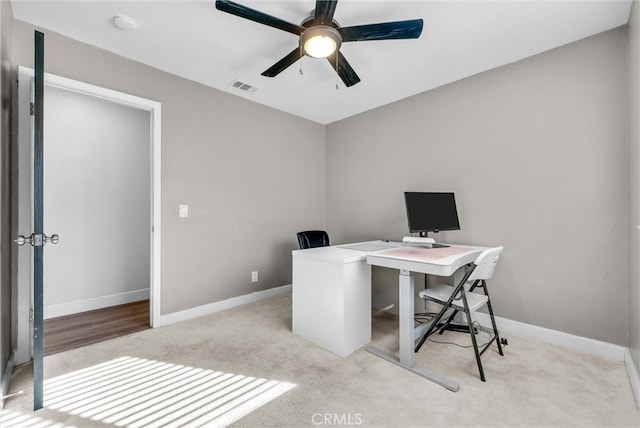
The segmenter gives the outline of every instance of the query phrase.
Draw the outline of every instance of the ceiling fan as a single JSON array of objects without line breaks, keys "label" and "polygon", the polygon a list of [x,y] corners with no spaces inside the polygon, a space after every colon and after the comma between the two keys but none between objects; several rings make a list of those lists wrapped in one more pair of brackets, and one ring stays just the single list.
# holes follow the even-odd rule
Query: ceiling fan
[{"label": "ceiling fan", "polygon": [[304,55],[316,58],[326,58],[348,88],[360,82],[360,78],[339,50],[342,43],[346,42],[418,38],[423,30],[423,19],[417,19],[346,27],[342,27],[333,19],[338,0],[316,0],[315,7],[311,14],[298,25],[283,20],[228,0],[216,0],[215,4],[217,9],[258,23],[282,30],[299,36],[299,44],[292,51],[261,74],[267,77],[274,77],[296,62]]}]

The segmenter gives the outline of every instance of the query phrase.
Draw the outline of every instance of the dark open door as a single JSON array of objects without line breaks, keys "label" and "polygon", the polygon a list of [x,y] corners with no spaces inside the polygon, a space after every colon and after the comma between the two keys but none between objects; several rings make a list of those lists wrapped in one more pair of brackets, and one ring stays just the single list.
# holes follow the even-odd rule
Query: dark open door
[{"label": "dark open door", "polygon": [[32,105],[33,125],[33,179],[32,232],[29,236],[19,235],[15,241],[20,246],[30,244],[33,248],[33,288],[32,292],[33,304],[33,344],[32,351],[33,373],[34,410],[40,410],[43,406],[43,260],[44,243],[52,239],[43,235],[43,115],[44,63],[44,34],[35,30],[34,91],[34,97]]},{"label": "dark open door", "polygon": [[43,255],[44,251],[43,214],[43,117],[44,85],[44,34],[36,31],[35,36],[35,52],[34,75],[35,79],[34,118],[34,199],[33,204],[34,226],[32,238],[32,244],[34,248],[34,288],[33,292],[34,310],[33,380],[34,396],[34,410],[42,409],[43,403],[43,346],[44,342],[43,319]]},{"label": "dark open door", "polygon": [[29,236],[19,235],[15,241],[20,246],[30,244],[33,248],[33,288],[32,292],[33,304],[33,344],[32,351],[33,373],[34,411],[43,408],[43,367],[44,345],[43,316],[43,270],[44,246],[47,242],[58,243],[58,236],[54,234],[50,236],[45,235],[43,229],[44,198],[43,177],[43,169],[44,161],[43,157],[44,91],[44,34],[35,30],[34,39],[35,54],[34,63],[34,87],[32,109],[33,121],[33,179],[32,232]]}]

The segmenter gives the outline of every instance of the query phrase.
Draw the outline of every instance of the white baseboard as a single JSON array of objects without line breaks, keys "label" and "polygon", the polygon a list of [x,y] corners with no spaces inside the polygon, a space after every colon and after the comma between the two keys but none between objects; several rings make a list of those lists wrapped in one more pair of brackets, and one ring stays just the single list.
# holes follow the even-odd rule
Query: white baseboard
[{"label": "white baseboard", "polygon": [[59,304],[45,305],[43,309],[43,313],[44,319],[59,317],[76,313],[89,311],[107,307],[129,303],[149,299],[150,293],[149,289],[141,289],[128,292],[110,295],[87,299],[72,301]]},{"label": "white baseboard", "polygon": [[291,292],[292,285],[285,285],[232,298],[216,302],[165,315],[161,315],[159,325],[162,326],[203,316],[218,312],[246,304],[251,303],[285,293]]},{"label": "white baseboard", "polygon": [[[496,323],[499,330],[539,340],[547,343],[565,347],[594,355],[611,359],[622,362],[625,362],[625,353],[628,349],[626,347],[562,332],[499,317],[495,317]],[[483,325],[491,325],[489,315],[485,313],[477,312],[472,316]]]},{"label": "white baseboard", "polygon": [[7,362],[6,367],[2,375],[0,382],[0,410],[4,408],[5,397],[9,390],[15,364],[15,353],[16,352],[12,351]]},{"label": "white baseboard", "polygon": [[627,349],[625,353],[625,364],[630,381],[632,390],[634,394],[638,408],[640,408],[640,378],[636,367],[633,361],[630,351]]}]

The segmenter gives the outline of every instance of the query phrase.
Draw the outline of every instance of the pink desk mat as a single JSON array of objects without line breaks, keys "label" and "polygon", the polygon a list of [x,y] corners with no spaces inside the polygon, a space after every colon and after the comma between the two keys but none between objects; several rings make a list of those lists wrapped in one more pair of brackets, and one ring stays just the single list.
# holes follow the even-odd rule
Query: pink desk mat
[{"label": "pink desk mat", "polygon": [[470,248],[450,246],[451,247],[437,248],[423,248],[406,246],[392,249],[378,253],[377,255],[384,256],[388,256],[396,258],[410,259],[420,261],[433,261],[452,256],[464,253],[469,252]]}]

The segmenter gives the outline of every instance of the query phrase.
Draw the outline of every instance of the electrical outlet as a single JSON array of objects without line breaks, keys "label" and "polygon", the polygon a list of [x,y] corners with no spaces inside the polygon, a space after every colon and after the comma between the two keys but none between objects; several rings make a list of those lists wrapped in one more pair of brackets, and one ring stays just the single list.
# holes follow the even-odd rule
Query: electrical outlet
[{"label": "electrical outlet", "polygon": [[258,271],[252,271],[251,276],[251,282],[253,283],[258,282]]}]

